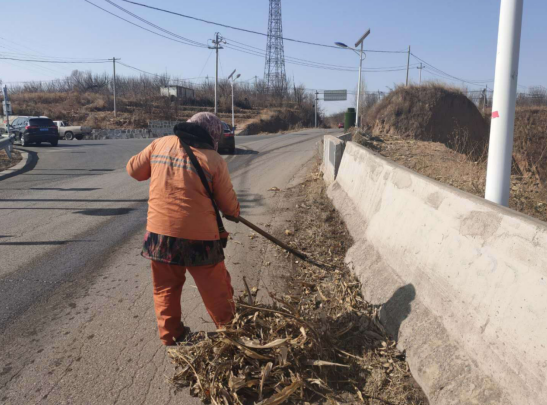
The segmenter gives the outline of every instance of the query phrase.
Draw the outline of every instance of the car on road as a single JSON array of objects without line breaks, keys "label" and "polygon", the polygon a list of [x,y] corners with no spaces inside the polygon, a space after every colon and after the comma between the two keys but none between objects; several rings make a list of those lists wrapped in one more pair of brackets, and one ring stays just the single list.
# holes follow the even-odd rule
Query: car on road
[{"label": "car on road", "polygon": [[344,128],[344,124],[343,123],[339,123],[338,125],[338,129],[340,129]]},{"label": "car on road", "polygon": [[[2,116],[2,118],[0,122],[0,134],[5,133],[7,133],[7,129],[6,124],[7,126],[7,120],[5,116]],[[17,116],[9,115],[10,124],[12,124],[15,119],[19,117]]]},{"label": "car on road", "polygon": [[46,117],[18,116],[11,124],[11,130],[15,138],[15,141],[20,143],[21,146],[26,146],[32,144],[36,144],[40,145],[43,141],[49,143],[53,146],[57,146],[59,139],[59,130],[53,121]]},{"label": "car on road", "polygon": [[53,121],[57,126],[59,130],[59,139],[74,140],[72,139],[82,140],[85,134],[91,134],[93,128],[84,126],[71,126],[65,121]]},{"label": "car on road", "polygon": [[226,122],[222,122],[223,130],[223,134],[221,138],[218,146],[218,150],[224,150],[231,154],[235,153],[235,128],[230,127]]}]

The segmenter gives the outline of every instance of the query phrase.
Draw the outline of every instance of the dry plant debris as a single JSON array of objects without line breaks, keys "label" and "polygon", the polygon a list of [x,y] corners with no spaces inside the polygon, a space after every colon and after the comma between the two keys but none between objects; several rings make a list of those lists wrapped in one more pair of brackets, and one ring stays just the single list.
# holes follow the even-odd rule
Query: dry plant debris
[{"label": "dry plant debris", "polygon": [[[479,157],[470,157],[458,150],[453,150],[441,143],[405,139],[391,135],[370,138],[356,133],[353,140],[368,148],[373,150],[399,164],[433,179],[483,198],[485,193],[487,156],[487,149],[485,148]],[[534,172],[527,171],[521,172],[514,165],[511,180],[511,191],[509,203],[509,207],[515,210],[543,221],[547,221],[547,188],[541,184],[546,179],[539,179]]]},{"label": "dry plant debris", "polygon": [[378,308],[367,303],[362,297],[360,283],[344,265],[343,257],[351,241],[343,224],[324,194],[323,182],[315,172],[305,184],[290,191],[298,196],[302,212],[298,212],[291,244],[315,258],[336,266],[336,270],[324,270],[301,261],[296,262],[289,257],[287,265],[292,266],[288,293],[270,294],[272,303],[255,303],[256,288],[250,289],[236,300],[237,313],[233,322],[224,330],[215,335],[193,335],[188,345],[181,345],[168,352],[178,368],[171,380],[176,387],[190,387],[190,392],[205,402],[221,405],[253,403],[263,405],[318,402],[328,403],[403,404],[428,404],[427,399],[411,377],[404,353],[398,351],[393,340],[387,336],[378,319]]},{"label": "dry plant debris", "polygon": [[2,171],[14,166],[19,163],[22,159],[21,153],[18,151],[14,149],[12,149],[12,159],[8,158],[7,154],[4,150],[0,150],[0,171]]}]

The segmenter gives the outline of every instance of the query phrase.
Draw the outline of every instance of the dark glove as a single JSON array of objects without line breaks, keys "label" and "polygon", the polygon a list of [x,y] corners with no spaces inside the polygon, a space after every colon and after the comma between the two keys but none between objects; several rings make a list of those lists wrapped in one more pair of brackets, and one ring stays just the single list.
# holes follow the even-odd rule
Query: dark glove
[{"label": "dark glove", "polygon": [[239,219],[240,218],[227,215],[224,215],[224,219],[225,218],[230,221],[237,223],[239,223]]}]

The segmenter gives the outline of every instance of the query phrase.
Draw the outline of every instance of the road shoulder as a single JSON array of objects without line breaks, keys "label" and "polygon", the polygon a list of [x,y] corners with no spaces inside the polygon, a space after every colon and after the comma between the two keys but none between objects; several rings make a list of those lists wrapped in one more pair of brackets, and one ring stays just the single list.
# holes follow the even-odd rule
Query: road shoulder
[{"label": "road shoulder", "polygon": [[16,150],[14,149],[11,154],[20,153],[21,157],[21,160],[13,166],[7,168],[0,171],[0,180],[11,177],[24,172],[34,161],[34,156],[27,152],[20,150]]},{"label": "road shoulder", "polygon": [[[152,286],[149,262],[140,256],[142,233],[137,232],[112,250],[111,254],[87,274],[58,284],[55,293],[26,312],[6,330],[0,341],[3,362],[0,375],[0,401],[8,404],[31,403],[133,403],[135,397],[147,403],[167,404],[175,401],[187,404],[200,403],[186,392],[175,394],[166,379],[175,372],[165,350],[158,340],[152,298]],[[253,236],[238,224],[239,240],[237,255],[231,259],[255,265],[246,269],[230,270],[233,274],[253,275],[251,282],[259,285],[263,291],[284,291],[285,280],[282,276],[290,272],[284,253],[258,235]],[[279,236],[289,227],[294,215],[293,203],[283,191],[264,191],[273,208],[265,224],[257,224]],[[183,292],[182,305],[191,327],[212,329],[193,281],[189,278]],[[287,185],[278,184],[285,190],[303,181],[309,167],[309,161],[299,167]],[[236,294],[242,293],[244,287],[239,276],[233,277]],[[247,262],[243,256],[255,257]]]}]

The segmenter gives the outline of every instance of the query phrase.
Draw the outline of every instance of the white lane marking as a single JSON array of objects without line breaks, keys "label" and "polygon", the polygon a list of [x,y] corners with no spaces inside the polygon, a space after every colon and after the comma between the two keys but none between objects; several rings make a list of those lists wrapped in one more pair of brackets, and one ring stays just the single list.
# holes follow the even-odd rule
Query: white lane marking
[{"label": "white lane marking", "polygon": [[62,152],[67,151],[71,151],[71,149],[56,149],[54,150],[46,151],[47,153]]}]

